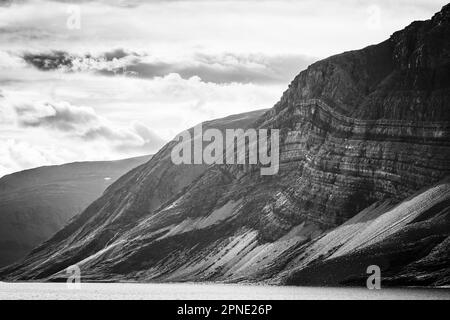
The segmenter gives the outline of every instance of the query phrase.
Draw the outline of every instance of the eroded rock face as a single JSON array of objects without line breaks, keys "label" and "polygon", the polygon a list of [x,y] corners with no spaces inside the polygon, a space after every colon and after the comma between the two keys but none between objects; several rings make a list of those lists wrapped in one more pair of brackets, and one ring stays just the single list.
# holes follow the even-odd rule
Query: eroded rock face
[{"label": "eroded rock face", "polygon": [[306,248],[302,248],[285,269],[283,275],[278,278],[285,284],[321,285],[366,285],[368,266],[374,265],[380,267],[383,286],[405,286],[412,285],[435,286],[449,285],[450,279],[450,261],[448,252],[450,235],[450,181],[448,178],[434,185],[423,189],[404,201],[394,206],[390,203],[378,203],[364,210],[341,226],[311,242]]},{"label": "eroded rock face", "polygon": [[[168,144],[147,164],[125,175],[75,221],[45,245],[37,249],[24,263],[2,272],[11,279],[58,279],[65,276],[64,268],[77,262],[87,279],[122,279],[148,281],[283,281],[296,268],[306,267],[305,262],[321,261],[324,257],[320,254],[310,261],[306,253],[318,236],[349,221],[366,208],[376,217],[387,212],[419,189],[434,183],[450,173],[450,119],[448,111],[450,84],[447,71],[450,65],[450,7],[446,6],[430,20],[413,24],[381,44],[331,57],[312,65],[296,77],[278,103],[255,122],[255,128],[276,128],[281,130],[280,171],[276,176],[261,176],[258,167],[222,165],[192,171],[191,167],[175,167],[168,160],[172,144]],[[340,243],[338,235],[326,238],[333,250],[340,249],[332,244]],[[426,245],[421,253],[426,254],[434,247]],[[430,253],[429,261],[436,261],[435,254]]]}]

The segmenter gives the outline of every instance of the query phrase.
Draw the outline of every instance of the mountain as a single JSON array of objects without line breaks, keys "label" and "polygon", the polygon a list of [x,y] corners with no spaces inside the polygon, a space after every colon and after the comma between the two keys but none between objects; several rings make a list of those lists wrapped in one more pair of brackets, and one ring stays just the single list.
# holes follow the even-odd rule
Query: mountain
[{"label": "mountain", "polygon": [[61,280],[66,277],[65,268],[76,263],[81,268],[83,279],[92,280],[269,282],[273,283],[334,285],[361,284],[363,272],[368,265],[380,265],[383,279],[393,285],[449,285],[450,278],[437,278],[449,269],[449,257],[444,253],[449,243],[447,211],[449,190],[446,178],[450,173],[450,72],[450,4],[429,20],[415,22],[380,44],[330,57],[311,65],[294,79],[277,104],[251,124],[257,129],[280,128],[280,169],[277,175],[261,176],[259,165],[213,165],[192,173],[196,166],[175,166],[169,160],[174,141],[166,145],[146,164],[125,174],[70,224],[43,245],[33,251],[22,264],[17,264],[1,271],[0,276],[10,280],[26,279]]},{"label": "mountain", "polygon": [[77,214],[82,212],[88,205],[102,194],[105,189],[119,177],[130,170],[148,161],[152,156],[145,156],[116,161],[80,162],[54,166],[41,167],[11,174],[0,178],[0,267],[9,264],[22,258],[35,247],[49,238],[65,226],[68,221]]},{"label": "mountain", "polygon": [[[122,205],[126,205],[127,199],[118,186],[125,184],[132,187],[140,179],[139,174],[147,175],[148,183],[138,196],[130,195],[138,205],[151,209],[156,207],[188,185],[205,171],[209,167],[205,165],[187,165],[173,166],[170,156],[170,151],[175,142],[173,141],[167,145],[145,165],[135,166],[133,170],[121,177],[106,190],[104,196],[108,198],[110,205],[104,206],[99,214],[96,213],[99,200],[95,202],[73,220],[52,238],[34,251],[39,251],[43,248],[47,248],[65,237],[80,226],[86,224],[84,231],[79,230],[86,236],[92,228],[100,227],[99,232],[104,232],[100,239],[92,238],[91,246],[100,245],[116,230],[112,229],[121,223],[133,222],[136,218],[132,214],[138,214],[131,206],[128,215],[121,218]],[[224,130],[228,128],[245,128],[252,123],[266,111],[259,110],[214,120],[203,123],[203,129],[214,128]],[[104,177],[111,176],[104,173],[97,174],[106,168],[103,164],[93,170],[96,179],[102,181]],[[79,200],[74,196],[68,196],[69,200],[75,206],[79,204]],[[83,192],[87,189],[83,186],[82,188],[76,188],[77,192]],[[116,218],[118,220],[116,224],[107,225]],[[68,175],[67,171],[62,167],[61,173]],[[142,186],[137,184],[132,192]],[[90,192],[91,200],[96,197]],[[29,263],[27,258],[23,263]],[[30,187],[31,182],[25,184]],[[119,217],[113,217],[116,213]],[[75,176],[79,175],[78,171]]]}]

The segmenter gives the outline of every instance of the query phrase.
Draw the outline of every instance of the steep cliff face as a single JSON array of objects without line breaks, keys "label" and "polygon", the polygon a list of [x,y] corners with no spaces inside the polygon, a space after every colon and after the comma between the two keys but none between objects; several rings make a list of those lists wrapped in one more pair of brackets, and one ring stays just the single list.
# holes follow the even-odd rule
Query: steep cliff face
[{"label": "steep cliff face", "polygon": [[58,166],[50,166],[31,169],[5,176],[0,179],[0,267],[12,263],[23,257],[35,247],[48,239],[64,227],[71,218],[80,213],[93,201],[100,196],[106,188],[118,178],[133,168],[144,163],[149,160],[152,156],[145,156],[115,161],[105,161],[72,163]]},{"label": "steep cliff face", "polygon": [[344,115],[360,119],[380,119],[426,121],[450,121],[448,109],[450,78],[450,45],[448,39],[450,24],[450,8],[448,4],[430,20],[414,22],[403,30],[395,33],[387,40],[379,44],[355,51],[346,52],[315,63],[296,77],[275,108],[279,110],[306,99],[319,98]]},{"label": "steep cliff face", "polygon": [[[166,146],[147,164],[127,174],[111,187],[102,198],[92,204],[81,217],[30,256],[25,263],[3,271],[11,279],[57,279],[65,276],[64,268],[77,262],[86,279],[169,281],[204,280],[227,281],[270,281],[302,284],[299,270],[324,258],[320,255],[310,260],[309,249],[320,235],[327,241],[323,246],[342,245],[339,232],[334,235],[330,230],[369,212],[370,217],[384,214],[422,188],[434,184],[450,172],[450,121],[448,109],[450,86],[447,70],[450,64],[450,7],[446,6],[429,21],[416,22],[381,44],[331,57],[312,65],[296,77],[278,103],[255,122],[255,128],[276,128],[281,129],[280,172],[273,176],[261,176],[258,166],[215,165],[194,174],[191,179],[179,180],[193,169],[175,167],[167,160],[173,143]],[[423,248],[421,256],[433,255],[431,245]],[[422,209],[418,206],[411,209],[418,215]],[[367,238],[356,238],[356,247]],[[399,217],[411,215],[399,213]]]}]

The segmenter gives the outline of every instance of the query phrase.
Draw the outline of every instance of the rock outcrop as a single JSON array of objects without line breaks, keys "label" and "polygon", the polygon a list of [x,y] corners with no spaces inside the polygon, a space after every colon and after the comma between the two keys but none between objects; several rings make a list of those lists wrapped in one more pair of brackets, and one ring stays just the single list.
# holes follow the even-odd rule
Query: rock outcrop
[{"label": "rock outcrop", "polygon": [[450,241],[450,178],[422,190],[394,206],[391,201],[377,203],[366,209],[342,225],[313,241],[293,255],[283,274],[277,278],[286,284],[323,285],[366,285],[368,267],[374,265],[380,267],[384,286],[406,285],[441,286],[450,284],[450,261],[448,252]]},{"label": "rock outcrop", "polygon": [[[330,263],[343,263],[334,253],[354,257],[364,265],[370,262],[373,245],[388,245],[396,236],[421,241],[426,232],[435,236],[433,241],[423,240],[420,250],[408,250],[407,245],[415,246],[414,240],[405,243],[404,258],[386,265],[395,265],[394,269],[385,269],[393,284],[424,284],[415,278],[415,272],[431,272],[433,263],[448,267],[448,259],[439,253],[446,249],[445,215],[431,214],[429,206],[447,201],[448,187],[445,183],[437,191],[432,187],[421,195],[414,196],[418,190],[441,181],[450,172],[450,72],[450,6],[446,6],[430,20],[414,23],[380,44],[331,57],[313,64],[297,76],[277,104],[254,123],[255,128],[276,128],[281,130],[280,172],[273,176],[260,176],[258,166],[215,165],[187,176],[191,169],[176,167],[167,161],[173,143],[169,143],[149,162],[119,179],[75,221],[43,246],[35,250],[22,265],[17,265],[2,272],[8,279],[41,279],[56,280],[65,277],[65,268],[73,264],[80,266],[84,277],[89,280],[187,281],[262,281],[304,284],[311,263],[319,265],[326,272]],[[334,284],[358,282],[359,270],[343,275]],[[318,279],[328,279],[326,273],[314,273]]]}]

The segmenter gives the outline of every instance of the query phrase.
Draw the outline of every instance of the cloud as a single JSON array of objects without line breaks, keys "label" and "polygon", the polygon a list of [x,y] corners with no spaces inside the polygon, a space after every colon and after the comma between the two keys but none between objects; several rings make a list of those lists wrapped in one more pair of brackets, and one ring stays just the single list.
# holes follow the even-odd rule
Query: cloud
[{"label": "cloud", "polygon": [[68,137],[80,139],[85,142],[89,142],[97,140],[102,140],[109,144],[118,151],[139,151],[142,153],[149,153],[157,151],[165,142],[160,137],[144,125],[137,122],[133,123],[132,126],[125,128],[114,125],[106,119],[100,116],[90,107],[76,106],[64,101],[17,101],[9,102],[16,114],[18,125],[23,128],[39,128],[50,129],[68,135]]},{"label": "cloud", "polygon": [[101,122],[100,118],[97,116],[92,108],[82,107],[75,107],[66,102],[27,102],[14,105],[14,108],[17,114],[20,125],[24,127],[48,127],[62,131],[69,132],[77,132],[82,128],[91,126]]},{"label": "cloud", "polygon": [[26,63],[22,58],[22,57],[15,55],[5,51],[0,51],[0,70],[12,69],[16,69],[25,67]]},{"label": "cloud", "polygon": [[300,71],[304,69],[317,59],[300,55],[273,55],[224,53],[216,54],[196,53],[191,56],[175,59],[166,59],[142,53],[130,52],[120,48],[115,50],[96,55],[87,54],[79,55],[61,51],[53,51],[46,53],[24,53],[22,57],[25,62],[41,70],[60,70],[68,72],[93,72],[103,75],[123,75],[151,79],[157,77],[162,77],[175,72],[185,79],[197,76],[205,82],[222,83],[287,83]]},{"label": "cloud", "polygon": [[[234,1],[128,1],[121,0],[109,1],[55,1],[35,0],[20,2],[23,4],[0,7],[0,43],[9,48],[40,48],[70,51],[87,50],[105,51],[118,47],[133,50],[149,50],[153,53],[170,55],[174,53],[200,51],[229,52],[259,52],[275,54],[305,54],[309,56],[324,57],[344,51],[358,48],[385,40],[390,34],[415,20],[429,18],[445,4],[446,0],[392,1],[373,0],[369,3],[358,0],[326,1],[306,0],[302,1],[280,0],[256,1],[252,0]],[[81,28],[77,30],[67,29],[67,22],[69,18],[68,7],[72,3],[79,4],[81,11]],[[380,28],[373,30],[367,27],[367,21],[371,19],[371,13],[367,10],[371,4],[380,8]]]},{"label": "cloud", "polygon": [[61,68],[68,68],[72,67],[72,57],[67,53],[60,51],[53,51],[47,54],[33,54],[27,53],[23,55],[24,61],[32,65],[41,70],[53,70]]},{"label": "cloud", "polygon": [[[281,88],[271,88],[240,84],[221,85],[202,82],[198,77],[185,80],[176,74],[151,80],[117,77],[95,77],[72,73],[69,78],[55,90],[56,95],[52,98],[48,91],[51,84],[45,81],[35,81],[23,83],[16,83],[1,90],[0,107],[0,160],[0,175],[38,166],[79,161],[111,160],[153,153],[164,143],[159,137],[163,136],[166,142],[179,132],[202,121],[267,106],[277,99]],[[92,107],[83,107],[89,103]]]},{"label": "cloud", "polygon": [[[151,2],[204,2],[208,1],[223,2],[235,2],[232,0],[51,0],[49,1],[57,2],[75,4],[90,3],[101,3],[105,5],[116,6],[126,8],[134,8],[141,5]],[[440,1],[432,0],[416,0],[412,2],[412,4],[410,0],[397,0],[398,3],[405,5],[411,5],[421,7],[429,7],[436,3],[441,3]],[[28,1],[34,1],[32,0],[0,0],[0,5],[9,5],[14,2],[15,3],[24,3]],[[360,5],[361,1],[359,0],[355,0],[351,1],[347,0],[346,3],[352,5]],[[371,2],[375,4],[383,2],[382,0],[374,0]],[[288,0],[272,0],[272,2],[284,2]],[[261,0],[247,0],[247,2],[257,2]]]},{"label": "cloud", "polygon": [[[27,146],[31,146],[43,156],[36,156],[32,166],[91,160],[110,160],[154,153],[163,143],[161,136],[165,142],[171,139],[179,132],[200,122],[229,115],[271,106],[279,97],[284,85],[261,85],[237,83],[225,84],[206,83],[197,77],[183,79],[177,74],[147,79],[124,77],[108,77],[82,73],[63,73],[55,71],[40,71],[30,67],[30,74],[2,87],[0,102],[0,144],[5,145],[7,140]],[[29,167],[26,162],[13,160],[9,149],[0,149],[0,157],[10,159],[1,164],[3,172],[10,172],[24,169]],[[14,72],[18,77],[22,72]]]},{"label": "cloud", "polygon": [[[23,109],[31,102],[35,108],[37,103],[64,101],[76,106],[91,106],[97,114],[107,119],[119,127],[128,127],[137,120],[153,130],[167,141],[180,131],[199,122],[236,113],[271,107],[278,99],[286,84],[273,84],[235,83],[219,84],[211,82],[205,82],[195,76],[188,79],[184,79],[176,73],[150,79],[145,78],[118,76],[114,77],[95,74],[91,72],[71,72],[67,73],[60,70],[42,71],[32,67],[28,67],[6,72],[0,72],[0,81],[9,81],[3,85],[4,93],[9,93],[16,103],[24,103]],[[67,125],[66,123],[56,122],[51,116],[40,120],[51,121],[51,125]],[[34,114],[28,111],[34,117],[28,121],[29,128],[36,120]]]},{"label": "cloud", "polygon": [[135,122],[132,127],[134,131],[143,141],[136,144],[128,143],[119,144],[117,147],[118,150],[124,152],[133,152],[143,150],[141,149],[148,150],[157,150],[166,142],[163,140],[146,126],[139,122]]},{"label": "cloud", "polygon": [[64,163],[64,156],[61,157],[61,152],[50,147],[44,147],[35,145],[19,139],[0,139],[0,177],[9,173],[44,165],[60,164]]},{"label": "cloud", "polygon": [[5,7],[10,6],[13,2],[13,0],[0,0],[0,7],[4,6]]}]

